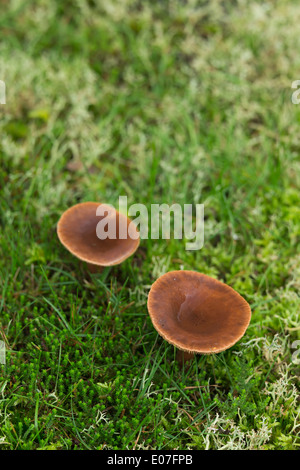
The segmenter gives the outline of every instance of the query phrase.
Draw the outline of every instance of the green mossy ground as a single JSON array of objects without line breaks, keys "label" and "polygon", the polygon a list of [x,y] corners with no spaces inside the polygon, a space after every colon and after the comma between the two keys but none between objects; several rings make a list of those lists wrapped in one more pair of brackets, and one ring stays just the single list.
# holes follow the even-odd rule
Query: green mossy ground
[{"label": "green mossy ground", "polygon": [[[209,1],[92,1],[1,0],[0,79],[6,81],[7,103],[0,106],[0,289],[0,338],[7,346],[6,366],[0,365],[0,449],[296,449],[299,445],[299,368],[294,341],[299,340],[300,234],[300,105],[291,104],[291,82],[299,78],[299,4],[295,1],[235,2]],[[143,240],[135,256],[118,267],[104,269],[103,274],[92,274],[57,241],[56,224],[63,210],[77,202],[92,200],[117,204],[119,195],[127,195],[129,205],[134,203],[205,204],[205,244],[200,251],[186,251],[182,240]],[[173,269],[197,270],[226,282],[247,299],[253,310],[252,320],[244,338],[231,349],[218,355],[197,357],[189,368],[180,368],[176,362],[174,348],[157,335],[148,316],[146,303],[150,285],[160,274]]]}]

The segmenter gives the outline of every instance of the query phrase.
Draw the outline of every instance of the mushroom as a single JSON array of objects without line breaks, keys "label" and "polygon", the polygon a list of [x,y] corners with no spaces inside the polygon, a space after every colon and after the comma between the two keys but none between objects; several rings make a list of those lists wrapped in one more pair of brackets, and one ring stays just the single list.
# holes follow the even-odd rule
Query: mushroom
[{"label": "mushroom", "polygon": [[245,333],[251,318],[251,310],[249,305],[243,297],[231,287],[207,275],[198,272],[181,270],[168,272],[157,279],[152,286],[149,293],[147,306],[153,325],[157,331],[165,340],[174,345],[180,350],[179,360],[183,361],[193,358],[195,353],[209,354],[223,351],[233,346]]},{"label": "mushroom", "polygon": [[[75,205],[66,210],[59,219],[57,226],[57,234],[60,241],[74,256],[87,263],[92,272],[99,270],[99,267],[109,266],[113,266],[121,263],[135,252],[139,245],[140,239],[138,230],[131,220],[125,215],[117,211],[109,205],[92,202],[84,202]],[[115,226],[115,233],[111,233],[107,232],[107,238],[103,239],[99,238],[97,228],[98,225],[101,220],[104,227],[106,220],[111,224]],[[123,229],[123,235],[121,235],[121,229]]]}]

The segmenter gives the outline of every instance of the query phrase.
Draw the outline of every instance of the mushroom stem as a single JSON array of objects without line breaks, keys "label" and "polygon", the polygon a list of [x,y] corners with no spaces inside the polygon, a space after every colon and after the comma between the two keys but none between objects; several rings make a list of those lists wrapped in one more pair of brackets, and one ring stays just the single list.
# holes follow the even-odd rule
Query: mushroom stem
[{"label": "mushroom stem", "polygon": [[100,273],[102,272],[104,268],[103,266],[95,265],[90,263],[86,263],[88,271],[91,273]]},{"label": "mushroom stem", "polygon": [[176,356],[176,358],[179,364],[183,366],[185,363],[189,363],[190,362],[194,359],[195,355],[195,353],[181,350],[177,349]]}]

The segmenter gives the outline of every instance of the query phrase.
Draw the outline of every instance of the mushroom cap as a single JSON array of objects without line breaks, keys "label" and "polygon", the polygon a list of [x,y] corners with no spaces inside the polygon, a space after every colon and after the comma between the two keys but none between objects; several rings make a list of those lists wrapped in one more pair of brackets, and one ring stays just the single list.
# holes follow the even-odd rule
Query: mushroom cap
[{"label": "mushroom cap", "polygon": [[[98,237],[96,231],[97,224],[106,216],[96,215],[96,210],[100,206],[111,215],[113,207],[95,202],[84,202],[75,205],[66,210],[62,215],[57,224],[57,234],[60,241],[72,254],[81,260],[93,265],[104,266],[111,266],[119,264],[134,253],[138,247],[140,242],[139,231],[134,227],[134,232],[138,238],[134,239],[130,237],[128,229],[131,221],[127,216],[116,211],[114,213],[116,229],[116,238],[107,238],[103,240]],[[122,222],[127,228],[127,238],[123,239],[119,238],[119,228]]]},{"label": "mushroom cap", "polygon": [[192,271],[171,271],[158,278],[151,287],[148,298],[148,310],[153,324],[158,333],[168,342],[185,351],[206,354],[221,352],[233,346],[244,334],[249,324],[251,317],[251,308],[244,298],[231,287],[211,277],[201,273]]}]

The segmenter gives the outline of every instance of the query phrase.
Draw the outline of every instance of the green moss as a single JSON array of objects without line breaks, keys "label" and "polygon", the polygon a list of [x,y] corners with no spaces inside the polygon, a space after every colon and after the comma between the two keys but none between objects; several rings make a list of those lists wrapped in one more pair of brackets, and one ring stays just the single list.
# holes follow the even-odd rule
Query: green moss
[{"label": "green moss", "polygon": [[[7,85],[7,104],[0,106],[0,339],[6,341],[6,365],[0,365],[0,444],[2,449],[291,449],[299,448],[298,366],[293,359],[292,343],[299,338],[299,202],[299,108],[291,103],[288,87],[297,77],[300,63],[294,47],[298,36],[298,2],[280,0],[276,2],[234,4],[217,1],[137,2],[133,0],[105,2],[26,2],[6,2],[1,11],[0,77]],[[181,240],[144,240],[133,258],[116,267],[105,269],[101,275],[92,275],[58,243],[55,226],[64,208],[80,201],[97,200],[117,205],[119,195],[128,195],[128,203],[198,203],[205,203],[205,241],[203,249],[189,253]],[[244,338],[231,349],[217,356],[198,356],[190,366],[181,369],[175,360],[175,350],[157,335],[148,316],[146,304],[150,284],[165,271],[184,268],[198,270],[228,283],[245,297],[252,306],[252,320]]]}]

